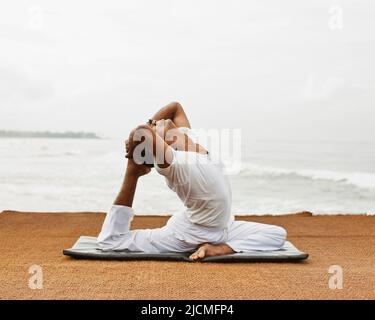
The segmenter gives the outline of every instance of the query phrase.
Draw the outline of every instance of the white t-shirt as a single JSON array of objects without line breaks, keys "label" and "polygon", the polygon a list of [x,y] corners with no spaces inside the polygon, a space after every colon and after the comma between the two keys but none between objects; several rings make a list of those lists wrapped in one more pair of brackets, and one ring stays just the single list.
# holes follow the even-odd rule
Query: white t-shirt
[{"label": "white t-shirt", "polygon": [[[222,163],[218,161],[213,161],[208,154],[202,154],[194,152],[179,151],[173,150],[173,160],[171,164],[168,168],[159,168],[155,162],[155,168],[161,175],[165,176],[167,184],[178,196],[184,204],[186,208],[186,216],[191,223],[209,227],[226,228],[231,217],[231,205],[232,199],[231,190],[228,177],[223,174],[224,169]],[[190,136],[189,131],[184,128],[182,131]]]}]

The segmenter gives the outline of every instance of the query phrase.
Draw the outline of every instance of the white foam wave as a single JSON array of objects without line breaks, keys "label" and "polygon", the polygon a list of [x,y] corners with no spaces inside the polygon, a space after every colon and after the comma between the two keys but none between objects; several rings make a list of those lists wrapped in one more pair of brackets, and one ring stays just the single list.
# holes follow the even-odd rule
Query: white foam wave
[{"label": "white foam wave", "polygon": [[325,170],[303,169],[289,169],[279,168],[268,166],[264,166],[253,164],[244,164],[241,173],[242,175],[257,176],[288,176],[289,178],[294,176],[301,177],[314,180],[323,180],[353,185],[359,188],[371,189],[375,189],[375,173],[367,172],[346,172]]}]

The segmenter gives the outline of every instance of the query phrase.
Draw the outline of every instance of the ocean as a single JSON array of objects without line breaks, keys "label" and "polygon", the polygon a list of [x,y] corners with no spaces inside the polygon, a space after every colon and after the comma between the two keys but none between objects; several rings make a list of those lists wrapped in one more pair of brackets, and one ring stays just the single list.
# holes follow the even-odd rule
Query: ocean
[{"label": "ocean", "polygon": [[[316,214],[346,214],[375,213],[375,143],[366,142],[256,141],[244,140],[242,150],[241,169],[238,174],[230,175],[233,194],[233,212],[238,215],[253,214],[281,214],[304,211],[310,211]],[[123,142],[119,139],[82,140],[78,139],[43,139],[1,138],[0,143],[0,210],[41,211],[106,211],[116,195],[122,181],[125,165]],[[154,214],[161,215],[170,214],[183,208],[177,196],[166,187],[164,179],[155,172],[140,179],[135,200],[134,208],[137,214]]]}]

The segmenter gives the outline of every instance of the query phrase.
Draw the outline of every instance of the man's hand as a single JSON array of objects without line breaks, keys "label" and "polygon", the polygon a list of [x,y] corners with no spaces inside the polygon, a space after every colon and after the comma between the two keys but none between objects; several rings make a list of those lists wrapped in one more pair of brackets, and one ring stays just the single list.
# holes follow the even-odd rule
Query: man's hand
[{"label": "man's hand", "polygon": [[146,175],[151,172],[151,168],[145,165],[139,165],[135,163],[133,159],[129,159],[128,162],[127,169],[127,173],[128,173],[138,178],[139,177]]}]

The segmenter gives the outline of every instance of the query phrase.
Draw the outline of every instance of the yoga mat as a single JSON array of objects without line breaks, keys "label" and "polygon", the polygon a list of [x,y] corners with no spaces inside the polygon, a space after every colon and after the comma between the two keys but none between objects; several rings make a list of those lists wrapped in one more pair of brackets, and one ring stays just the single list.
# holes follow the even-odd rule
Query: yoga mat
[{"label": "yoga mat", "polygon": [[[190,253],[176,253],[172,252],[168,253],[157,253],[131,252],[127,250],[119,251],[104,251],[100,250],[97,244],[97,238],[95,237],[81,236],[72,248],[63,250],[63,254],[78,259],[114,260],[158,260],[181,261],[193,262],[189,258]],[[284,247],[275,251],[254,251],[243,253],[238,253],[220,256],[203,258],[200,262],[245,262],[264,261],[273,262],[282,261],[289,262],[303,260],[308,258],[308,254],[300,251],[291,243],[286,241]]]}]

